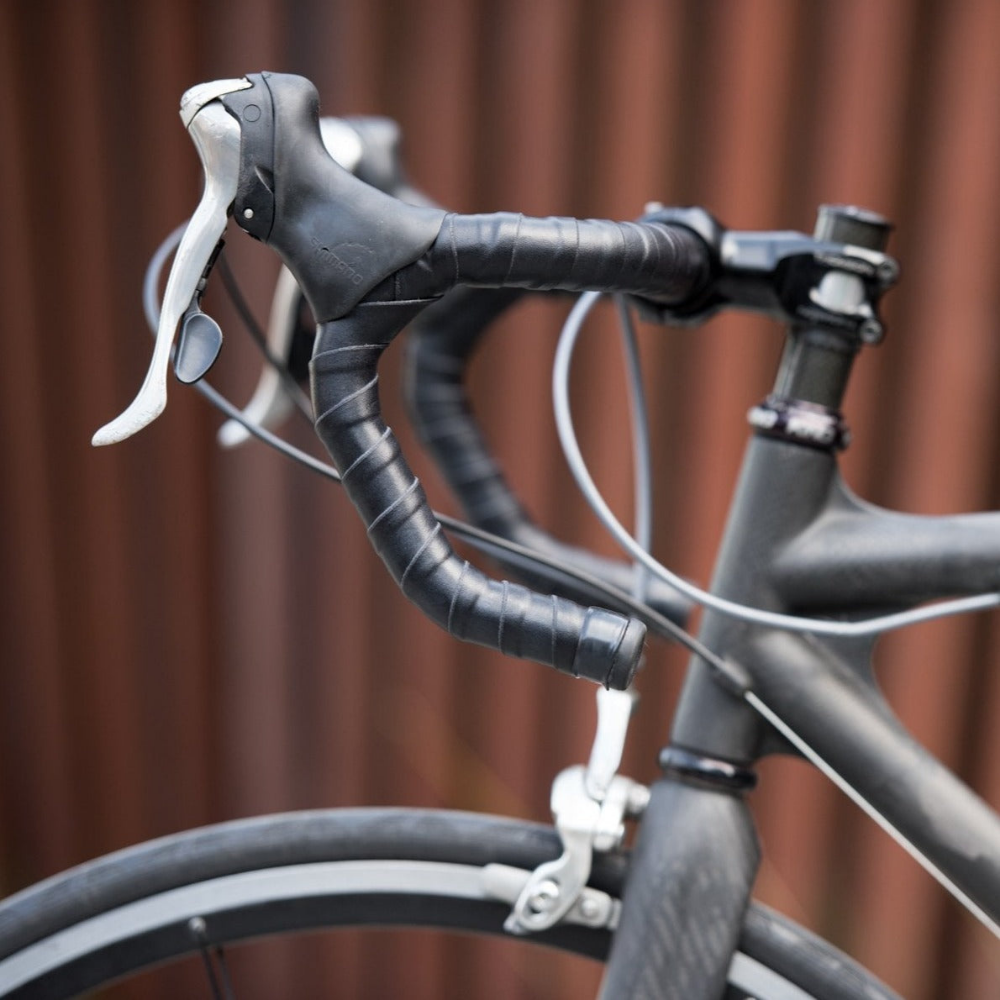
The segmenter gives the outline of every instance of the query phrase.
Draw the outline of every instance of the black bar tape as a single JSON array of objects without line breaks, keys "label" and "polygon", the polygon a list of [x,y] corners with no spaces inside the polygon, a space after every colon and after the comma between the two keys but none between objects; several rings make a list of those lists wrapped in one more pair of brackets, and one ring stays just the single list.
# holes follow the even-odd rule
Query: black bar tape
[{"label": "black bar tape", "polygon": [[337,165],[321,142],[317,90],[303,77],[264,73],[247,76],[249,86],[220,99],[241,129],[240,180],[233,208],[237,223],[277,252],[294,274],[321,326],[311,367],[317,430],[333,457],[380,553],[406,593],[429,615],[457,635],[617,687],[625,687],[636,667],[646,629],[640,622],[489,580],[456,558],[379,412],[377,366],[382,350],[418,311],[456,284],[623,291],[661,302],[682,299],[705,282],[709,274],[708,247],[690,230],[658,223],[623,223],[527,218],[512,215],[460,216],[406,204],[372,188]]},{"label": "black bar tape", "polygon": [[524,296],[518,289],[482,289],[458,288],[421,314],[408,333],[404,390],[412,424],[438,465],[471,521],[484,529],[508,538],[527,517],[515,495],[510,490],[471,413],[463,376],[470,357],[489,324],[510,304]]},{"label": "black bar tape", "polygon": [[438,237],[423,257],[400,271],[373,292],[374,298],[402,299],[439,295],[455,285],[574,291],[592,290],[627,293],[659,303],[677,304],[700,293],[712,277],[710,248],[697,234],[683,226],[654,222],[619,222],[565,218],[534,218],[516,214],[460,215],[449,213],[444,217]]},{"label": "black bar tape", "polygon": [[345,488],[366,524],[372,542],[404,593],[437,623],[458,637],[619,689],[626,687],[634,674],[643,646],[645,625],[601,608],[585,608],[561,597],[539,594],[511,582],[492,580],[454,554],[428,504],[423,490],[400,452],[396,439],[382,419],[377,390],[379,356],[392,338],[426,304],[426,300],[390,303],[363,303],[343,318],[320,325],[311,368],[316,429],[342,475]]},{"label": "black bar tape", "polygon": [[[408,333],[405,389],[412,423],[472,523],[600,579],[629,594],[633,586],[633,566],[619,560],[608,559],[557,540],[535,524],[514,493],[491,452],[472,411],[464,379],[467,363],[490,323],[511,304],[523,296],[521,290],[460,288],[448,294],[441,302],[423,311]],[[541,572],[529,574],[520,563],[510,569],[532,587],[553,589],[574,600],[624,609],[580,584],[551,580]],[[656,579],[647,580],[645,601],[660,613],[681,624],[686,620],[690,604],[673,588]]]}]

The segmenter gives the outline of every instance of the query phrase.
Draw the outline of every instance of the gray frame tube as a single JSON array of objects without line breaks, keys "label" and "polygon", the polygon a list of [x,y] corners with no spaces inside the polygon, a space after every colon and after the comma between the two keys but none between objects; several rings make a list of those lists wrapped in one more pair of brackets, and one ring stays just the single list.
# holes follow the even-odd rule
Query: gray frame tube
[{"label": "gray frame tube", "polygon": [[[997,586],[1000,551],[1000,514],[918,517],[881,510],[855,498],[843,484],[833,455],[797,444],[755,437],[749,447],[712,589],[724,596],[780,611],[855,617],[880,609],[909,607],[921,600]],[[876,810],[995,921],[1000,919],[1000,817],[910,736],[895,717],[875,684],[871,663],[873,640],[838,641],[751,626],[708,614],[701,637],[709,647],[725,653],[748,671],[753,691]],[[695,661],[674,724],[673,740],[689,749],[750,763],[770,751],[788,749],[749,707],[712,680],[706,668]]]},{"label": "gray frame tube", "polygon": [[754,678],[754,689],[763,702],[868,803],[886,819],[889,824],[997,923],[1000,919],[1000,816],[904,730],[872,683],[849,662],[812,638],[772,632],[758,636],[744,648],[744,664]]},{"label": "gray frame tube", "polygon": [[[907,608],[926,599],[997,589],[1000,582],[1000,513],[946,518],[913,517],[880,510],[854,497],[843,484],[832,452],[757,434],[748,445],[711,588],[720,597],[770,611],[848,618]],[[752,691],[814,754],[991,918],[1000,920],[1000,818],[905,731],[879,693],[871,670],[872,639],[831,639],[779,631],[707,611],[699,637],[707,647],[745,667]],[[692,660],[671,732],[674,743],[700,754],[750,765],[768,752],[795,752],[746,700],[722,683],[704,661]],[[789,332],[774,389],[777,396],[838,411],[860,343],[838,331],[800,327]],[[644,825],[629,883],[641,886],[659,871],[682,866],[701,857],[697,844],[667,834],[685,825],[686,817],[651,817]],[[831,209],[821,212],[816,236],[881,249],[889,230],[885,221],[855,209]],[[664,883],[656,899],[627,889],[621,926],[660,919],[685,903],[683,891]],[[698,899],[683,915],[681,941],[669,944],[666,959],[682,975],[691,963],[682,940],[711,925],[710,907]],[[723,870],[750,861],[750,853],[739,848],[713,859]],[[676,809],[695,815],[698,810],[681,796]],[[624,949],[616,947],[611,956],[621,965]],[[670,996],[662,984],[648,995]]]}]

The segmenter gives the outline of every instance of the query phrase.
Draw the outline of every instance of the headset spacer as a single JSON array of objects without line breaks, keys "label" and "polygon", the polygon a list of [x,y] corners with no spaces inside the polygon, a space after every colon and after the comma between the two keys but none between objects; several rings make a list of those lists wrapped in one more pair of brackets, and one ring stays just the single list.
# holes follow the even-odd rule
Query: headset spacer
[{"label": "headset spacer", "polygon": [[850,442],[850,432],[841,414],[837,411],[818,404],[771,395],[763,402],[752,408],[748,414],[748,422],[759,434],[827,451],[844,450]]}]

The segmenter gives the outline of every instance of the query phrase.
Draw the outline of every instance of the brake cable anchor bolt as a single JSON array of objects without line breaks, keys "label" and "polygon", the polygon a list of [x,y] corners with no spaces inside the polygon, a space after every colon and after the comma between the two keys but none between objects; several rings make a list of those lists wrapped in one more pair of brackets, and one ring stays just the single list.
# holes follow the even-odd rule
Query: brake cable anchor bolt
[{"label": "brake cable anchor bolt", "polygon": [[528,905],[534,913],[545,913],[551,910],[554,904],[558,900],[560,893],[558,884],[553,879],[546,879],[538,885],[528,900]]}]

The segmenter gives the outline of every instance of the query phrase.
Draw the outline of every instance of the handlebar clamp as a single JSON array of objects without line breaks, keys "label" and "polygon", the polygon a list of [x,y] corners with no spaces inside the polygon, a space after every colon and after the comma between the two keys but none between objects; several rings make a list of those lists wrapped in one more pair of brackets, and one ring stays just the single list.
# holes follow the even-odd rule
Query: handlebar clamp
[{"label": "handlebar clamp", "polygon": [[676,325],[698,325],[723,308],[740,308],[761,313],[798,326],[817,327],[847,336],[855,343],[878,343],[885,331],[877,310],[880,298],[898,279],[899,269],[895,259],[879,251],[793,232],[740,232],[727,230],[704,208],[656,208],[642,220],[686,227],[696,233],[709,248],[711,278],[700,296],[676,306],[637,300],[641,313],[651,321]]}]

